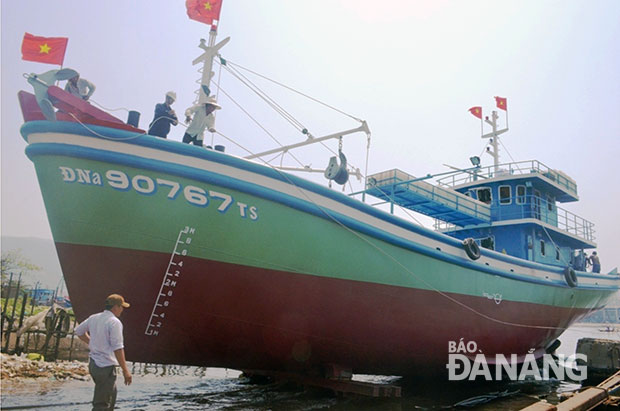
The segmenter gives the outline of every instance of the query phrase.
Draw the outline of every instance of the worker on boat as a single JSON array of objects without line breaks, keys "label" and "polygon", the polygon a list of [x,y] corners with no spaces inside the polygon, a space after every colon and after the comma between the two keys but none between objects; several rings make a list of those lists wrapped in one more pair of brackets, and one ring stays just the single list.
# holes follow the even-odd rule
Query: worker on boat
[{"label": "worker on boat", "polygon": [[211,132],[215,132],[214,126],[215,120],[213,113],[216,110],[221,109],[221,106],[217,104],[214,96],[210,96],[206,102],[192,106],[185,111],[186,118],[185,123],[189,125],[183,137],[183,143],[192,144],[199,146],[203,146],[203,137],[205,129],[207,129]]},{"label": "worker on boat", "polygon": [[601,266],[600,265],[600,260],[598,256],[596,251],[595,250],[589,258],[592,265],[592,272],[595,273],[600,273]]},{"label": "worker on boat", "polygon": [[94,92],[96,87],[93,83],[83,78],[81,78],[79,74],[78,74],[68,80],[64,90],[68,92],[87,101]]},{"label": "worker on boat", "polygon": [[156,136],[166,139],[172,125],[176,126],[178,123],[178,119],[175,112],[171,106],[176,99],[176,93],[173,91],[168,91],[165,96],[165,102],[163,103],[156,104],[153,121],[150,123],[148,133],[149,135]]},{"label": "worker on boat", "polygon": [[583,250],[579,250],[575,258],[575,269],[581,271],[586,271],[586,264],[588,259],[587,255]]}]

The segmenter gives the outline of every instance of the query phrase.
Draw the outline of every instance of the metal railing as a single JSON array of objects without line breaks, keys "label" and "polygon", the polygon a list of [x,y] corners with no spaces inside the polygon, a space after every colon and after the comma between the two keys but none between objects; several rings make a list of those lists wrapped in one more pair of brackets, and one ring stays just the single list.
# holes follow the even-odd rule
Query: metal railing
[{"label": "metal railing", "polygon": [[568,192],[577,195],[577,186],[575,181],[560,171],[552,169],[537,160],[524,161],[500,164],[495,172],[495,166],[482,167],[477,170],[456,173],[448,176],[437,179],[437,182],[440,186],[453,187],[477,181],[508,175],[516,175],[539,174],[553,181],[562,187]]},{"label": "metal railing", "polygon": [[455,191],[449,188],[445,188],[434,185],[422,180],[430,178],[430,176],[417,178],[397,169],[393,169],[369,176],[369,183],[367,189],[376,189],[381,193],[380,197],[386,198],[388,202],[414,210],[417,208],[401,204],[398,200],[398,193],[408,193],[428,199],[429,202],[433,202],[455,210],[466,215],[483,220],[489,220],[490,216],[490,210],[489,206],[461,193]]},{"label": "metal railing", "polygon": [[[556,227],[565,232],[587,241],[595,241],[595,232],[593,223],[540,197],[529,195],[527,196],[515,196],[510,198],[509,204],[507,199],[502,199],[508,203],[502,205],[495,199],[491,204],[491,215],[492,221],[517,220],[521,219],[532,218]],[[441,231],[457,229],[457,226],[435,219],[434,228]]]}]

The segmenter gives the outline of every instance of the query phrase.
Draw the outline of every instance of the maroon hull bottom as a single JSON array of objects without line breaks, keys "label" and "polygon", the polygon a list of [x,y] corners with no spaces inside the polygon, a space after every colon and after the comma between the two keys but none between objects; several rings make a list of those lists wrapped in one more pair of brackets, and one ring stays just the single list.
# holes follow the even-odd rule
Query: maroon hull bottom
[{"label": "maroon hull bottom", "polygon": [[[448,358],[448,341],[475,341],[483,354],[525,354],[532,348],[541,350],[559,336],[561,329],[518,327],[501,321],[535,326],[564,327],[587,311],[505,301],[498,305],[488,298],[451,294],[458,304],[437,292],[284,272],[190,258],[185,258],[181,273],[159,298],[170,255],[140,251],[56,243],[68,290],[79,321],[100,310],[105,297],[112,293],[121,293],[132,305],[123,314],[126,355],[132,361],[268,370],[305,370],[331,363],[349,367],[356,373],[407,375],[445,370]],[[157,333],[146,334],[148,324]],[[487,315],[499,321],[490,320],[479,313]],[[152,318],[154,312],[165,315]]]}]

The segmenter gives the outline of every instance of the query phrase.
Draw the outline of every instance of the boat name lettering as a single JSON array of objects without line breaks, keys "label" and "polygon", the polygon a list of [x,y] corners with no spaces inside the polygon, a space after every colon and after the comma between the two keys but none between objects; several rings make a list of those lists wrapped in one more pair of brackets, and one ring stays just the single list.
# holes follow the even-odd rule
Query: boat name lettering
[{"label": "boat name lettering", "polygon": [[103,179],[101,173],[86,169],[58,166],[63,181],[67,183],[77,183],[89,185],[101,186],[105,183],[116,190],[123,191],[133,190],[141,195],[153,195],[160,190],[167,190],[167,199],[174,200],[181,194],[189,204],[199,207],[208,207],[212,200],[218,212],[223,214],[232,209],[237,209],[241,217],[255,222],[258,218],[258,207],[237,201],[229,194],[206,189],[191,185],[182,186],[179,182],[160,178],[152,178],[148,176],[139,174],[132,177],[123,171],[115,170],[107,170]]},{"label": "boat name lettering", "polygon": [[462,337],[458,343],[455,341],[448,341],[448,353],[474,353],[478,350],[476,341],[470,341],[464,342]]},{"label": "boat name lettering", "polygon": [[86,170],[77,168],[75,169],[68,167],[60,166],[59,168],[64,182],[77,182],[83,184],[97,185],[100,186],[102,185],[102,181],[101,174],[97,172],[93,172],[90,170]]}]

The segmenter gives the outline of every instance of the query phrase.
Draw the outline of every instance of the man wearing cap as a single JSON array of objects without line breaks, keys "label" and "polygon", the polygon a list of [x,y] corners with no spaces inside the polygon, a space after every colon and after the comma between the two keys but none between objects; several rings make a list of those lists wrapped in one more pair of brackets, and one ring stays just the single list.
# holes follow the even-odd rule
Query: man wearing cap
[{"label": "man wearing cap", "polygon": [[215,97],[211,96],[205,103],[195,105],[189,108],[185,111],[186,123],[190,123],[183,137],[183,143],[192,144],[199,146],[203,146],[203,140],[204,130],[207,129],[211,132],[215,132],[214,125],[215,119],[212,113],[221,108],[216,102]]},{"label": "man wearing cap", "polygon": [[95,388],[93,400],[93,410],[114,410],[117,392],[116,387],[116,366],[120,365],[122,370],[125,384],[129,385],[132,381],[132,376],[128,369],[125,358],[123,339],[123,327],[119,318],[124,309],[130,306],[121,295],[113,294],[105,298],[105,311],[92,315],[78,326],[75,330],[75,334],[83,341],[89,345],[89,372],[95,383]]},{"label": "man wearing cap", "polygon": [[165,103],[160,103],[156,105],[153,120],[149,126],[148,134],[154,136],[166,138],[170,130],[170,126],[172,125],[176,126],[178,123],[178,119],[175,112],[171,107],[176,99],[176,93],[173,91],[166,92]]}]

